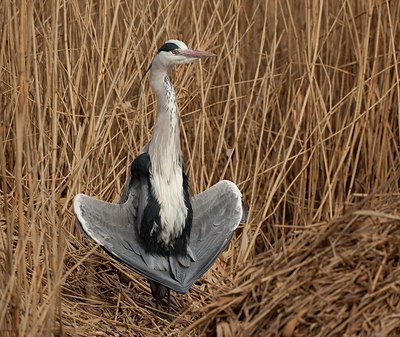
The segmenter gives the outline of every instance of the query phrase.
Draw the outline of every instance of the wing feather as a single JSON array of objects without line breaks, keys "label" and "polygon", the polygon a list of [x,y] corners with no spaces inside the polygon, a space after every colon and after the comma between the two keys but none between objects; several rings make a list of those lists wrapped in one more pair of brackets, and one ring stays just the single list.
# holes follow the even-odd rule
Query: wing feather
[{"label": "wing feather", "polygon": [[191,199],[193,210],[193,221],[188,252],[188,257],[167,257],[155,254],[148,254],[143,249],[138,236],[136,226],[137,222],[139,199],[144,196],[141,187],[127,179],[131,188],[125,188],[120,204],[107,203],[81,194],[77,195],[74,200],[74,209],[80,226],[84,233],[95,241],[110,255],[144,277],[161,284],[175,291],[183,293],[187,292],[194,282],[208,270],[221,252],[225,249],[231,238],[234,231],[243,218],[245,210],[242,205],[241,194],[236,185],[229,181],[222,181]]}]

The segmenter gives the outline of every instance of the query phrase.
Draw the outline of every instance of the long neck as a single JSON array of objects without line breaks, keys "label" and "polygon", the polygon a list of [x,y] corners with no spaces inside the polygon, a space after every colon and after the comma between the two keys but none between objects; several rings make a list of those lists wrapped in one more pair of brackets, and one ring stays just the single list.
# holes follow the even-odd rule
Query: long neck
[{"label": "long neck", "polygon": [[153,172],[161,173],[167,177],[176,172],[176,166],[181,165],[181,154],[179,128],[179,118],[175,92],[166,71],[161,71],[158,69],[151,69],[151,79],[150,83],[153,91],[157,98],[157,115],[154,127],[152,138],[149,145],[149,153],[152,164]]}]

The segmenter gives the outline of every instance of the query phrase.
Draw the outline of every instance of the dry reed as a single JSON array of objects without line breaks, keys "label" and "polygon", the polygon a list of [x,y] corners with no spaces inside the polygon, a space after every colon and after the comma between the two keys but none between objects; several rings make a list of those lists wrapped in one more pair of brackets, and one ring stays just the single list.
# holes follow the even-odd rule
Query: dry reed
[{"label": "dry reed", "polygon": [[[400,93],[399,78],[400,4],[397,0],[278,0],[262,1],[95,1],[57,0],[44,2],[3,0],[0,6],[0,210],[0,336],[400,336],[400,194],[399,179]],[[181,111],[181,132],[186,167],[194,194],[223,178],[234,180],[239,186],[249,207],[249,222],[239,228],[229,248],[207,274],[197,282],[188,295],[175,295],[173,301],[173,319],[156,316],[147,284],[142,278],[115,262],[77,231],[70,201],[79,191],[110,201],[117,201],[131,161],[149,139],[155,113],[155,102],[146,81],[139,91],[139,80],[159,45],[169,38],[179,38],[191,46],[212,50],[218,56],[196,65],[175,69],[173,77]]]}]

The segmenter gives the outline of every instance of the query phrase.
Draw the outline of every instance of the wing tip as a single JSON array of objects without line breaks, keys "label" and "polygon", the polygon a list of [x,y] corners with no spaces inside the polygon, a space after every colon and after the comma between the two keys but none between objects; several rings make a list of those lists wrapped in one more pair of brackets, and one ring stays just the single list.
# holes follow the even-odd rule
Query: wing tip
[{"label": "wing tip", "polygon": [[228,189],[234,194],[240,197],[241,199],[242,195],[242,194],[239,189],[235,183],[229,180],[222,180],[216,184],[225,185],[225,188]]},{"label": "wing tip", "polygon": [[238,211],[240,208],[240,220],[234,228],[234,230],[238,227],[240,223],[243,223],[247,221],[248,214],[248,210],[247,207],[242,198],[242,194],[237,185],[231,181],[229,180],[223,180],[218,183],[225,185],[225,188],[229,190],[234,196],[236,199],[236,204]]},{"label": "wing tip", "polygon": [[97,243],[101,245],[102,244],[95,236],[91,230],[90,230],[86,220],[85,220],[81,206],[82,206],[82,202],[83,198],[88,196],[82,194],[78,194],[74,197],[73,202],[73,206],[74,212],[77,218],[78,224],[78,226],[86,237],[91,239],[95,241]]},{"label": "wing tip", "polygon": [[242,214],[241,221],[239,222],[244,223],[247,221],[248,217],[248,208],[244,201],[243,200],[242,198]]},{"label": "wing tip", "polygon": [[84,194],[77,194],[73,199],[73,208],[76,215],[77,211],[78,209],[79,211],[80,201],[80,200],[83,195]]}]

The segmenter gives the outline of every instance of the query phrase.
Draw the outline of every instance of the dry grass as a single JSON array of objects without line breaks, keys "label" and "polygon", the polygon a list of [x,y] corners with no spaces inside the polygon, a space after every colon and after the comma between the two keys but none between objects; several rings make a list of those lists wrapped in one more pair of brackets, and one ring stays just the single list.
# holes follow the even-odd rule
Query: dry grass
[{"label": "dry grass", "polygon": [[[400,335],[400,190],[399,181],[400,119],[399,52],[400,30],[400,3],[396,0],[335,0],[205,1],[94,1],[60,0],[42,2],[3,0],[0,9],[0,190],[0,336],[396,336]],[[249,222],[238,230],[229,249],[187,295],[174,295],[174,319],[163,319],[155,315],[148,286],[143,279],[107,257],[97,246],[83,239],[76,228],[71,202],[74,195],[81,192],[111,201],[118,200],[130,162],[149,139],[156,105],[146,82],[138,94],[138,82],[158,46],[171,36],[184,40],[190,46],[210,49],[219,56],[190,67],[178,67],[173,76],[181,110],[181,125],[185,164],[195,193],[225,177],[238,183],[250,210]]]}]

